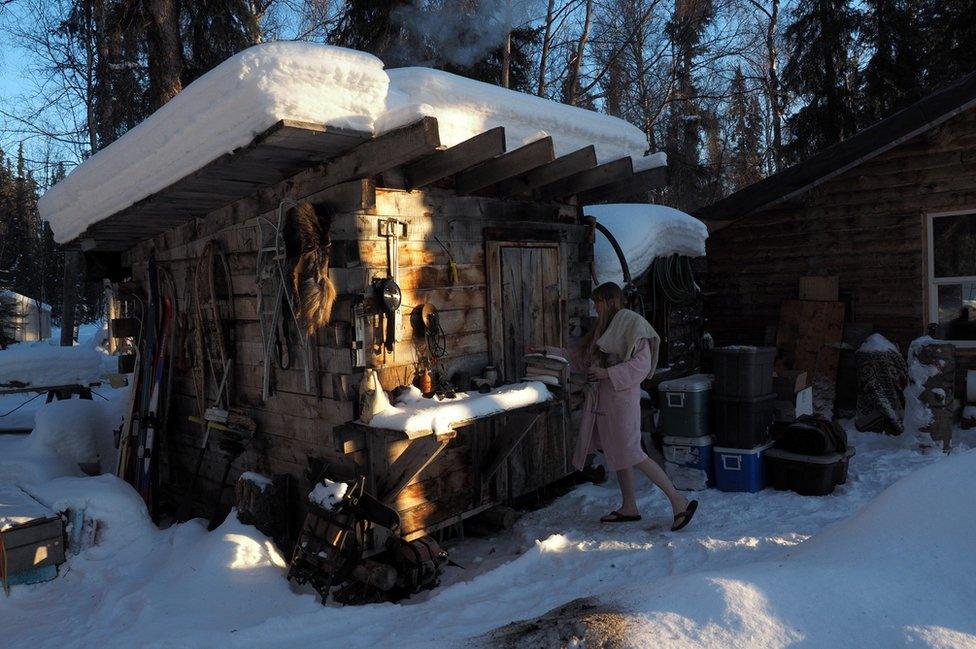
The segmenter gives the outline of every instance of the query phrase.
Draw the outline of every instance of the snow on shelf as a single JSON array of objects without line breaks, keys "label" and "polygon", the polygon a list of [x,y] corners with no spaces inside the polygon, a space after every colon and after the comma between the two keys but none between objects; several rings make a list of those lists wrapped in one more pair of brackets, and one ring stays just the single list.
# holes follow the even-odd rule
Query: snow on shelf
[{"label": "snow on shelf", "polygon": [[375,428],[402,431],[411,439],[431,434],[441,434],[449,432],[460,423],[548,401],[553,398],[545,384],[538,381],[528,381],[499,387],[486,394],[460,392],[455,399],[428,399],[421,397],[415,388],[389,408],[374,416],[367,425]]},{"label": "snow on shelf", "polygon": [[509,148],[516,148],[542,131],[552,135],[556,152],[561,155],[593,143],[600,160],[633,155],[636,167],[643,169],[667,164],[664,154],[642,157],[647,146],[643,131],[620,119],[426,68],[384,69],[381,61],[370,54],[332,46],[301,42],[272,42],[254,46],[230,58],[183,89],[175,98],[106,148],[93,155],[40,198],[39,209],[42,218],[50,223],[58,242],[70,241],[91,225],[163,189],[221,156],[251,143],[255,137],[283,119],[367,134],[381,134],[429,114],[438,118],[442,145],[451,146],[495,126],[505,126]]},{"label": "snow on shelf", "polygon": [[[655,258],[677,254],[693,257],[705,256],[705,242],[708,236],[707,227],[699,220],[683,212],[667,206],[646,204],[607,204],[584,206],[584,214],[593,217],[610,231],[620,246],[628,264],[631,276],[635,280],[647,270]],[[597,234],[594,252],[595,272],[598,283],[613,282],[623,286],[623,272],[617,256],[608,239],[601,234]]]},{"label": "snow on shelf", "polygon": [[103,360],[105,356],[92,346],[84,345],[69,347],[55,346],[43,341],[37,343],[15,345],[0,352],[0,387],[11,385],[16,386],[23,384],[28,387],[41,386],[88,385],[98,382],[103,372]]}]

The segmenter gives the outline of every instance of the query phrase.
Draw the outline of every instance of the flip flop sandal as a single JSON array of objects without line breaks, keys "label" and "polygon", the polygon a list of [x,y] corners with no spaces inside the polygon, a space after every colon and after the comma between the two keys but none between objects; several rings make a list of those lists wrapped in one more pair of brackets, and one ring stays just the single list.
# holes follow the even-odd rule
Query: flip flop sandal
[{"label": "flip flop sandal", "polygon": [[698,505],[698,500],[691,500],[686,509],[686,510],[674,516],[674,524],[671,528],[671,531],[679,531],[690,523]]},{"label": "flip flop sandal", "polygon": [[616,523],[633,522],[641,520],[641,515],[624,515],[617,511],[613,511],[609,514],[600,518],[600,522],[607,523]]}]

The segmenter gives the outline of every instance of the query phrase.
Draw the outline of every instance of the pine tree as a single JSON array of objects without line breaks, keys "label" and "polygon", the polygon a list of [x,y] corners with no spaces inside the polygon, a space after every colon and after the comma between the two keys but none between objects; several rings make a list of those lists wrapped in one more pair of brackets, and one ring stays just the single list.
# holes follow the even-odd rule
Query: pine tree
[{"label": "pine tree", "polygon": [[690,209],[703,203],[702,191],[706,172],[701,161],[703,119],[702,108],[699,104],[694,72],[696,59],[701,55],[701,39],[706,28],[714,17],[714,9],[711,0],[678,0],[674,15],[668,27],[669,36],[675,51],[675,63],[674,98],[670,106],[665,148],[668,157],[671,183],[668,189],[673,206],[683,209]]},{"label": "pine tree", "polygon": [[187,50],[183,75],[183,86],[188,84],[233,55],[261,41],[262,36],[260,22],[261,18],[269,3],[243,0],[187,0],[182,7],[187,32],[182,39]]},{"label": "pine tree", "polygon": [[406,37],[406,33],[400,21],[396,19],[395,12],[412,4],[406,0],[346,0],[337,28],[333,31],[330,41],[334,44],[371,53],[383,60],[390,68],[408,63],[402,45]]},{"label": "pine tree", "polygon": [[925,30],[925,42],[929,45],[924,56],[926,72],[926,86],[930,91],[957,80],[976,69],[976,3],[971,0],[924,0],[925,4],[921,20]]},{"label": "pine tree", "polygon": [[862,99],[860,120],[862,128],[883,119],[900,109],[920,99],[925,93],[924,69],[919,63],[924,60],[924,36],[920,21],[921,2],[917,0],[866,0],[863,43],[872,53],[863,73]]},{"label": "pine tree", "polygon": [[762,178],[762,161],[760,153],[762,130],[760,106],[756,93],[750,92],[747,87],[741,67],[737,67],[730,88],[731,97],[728,109],[728,118],[731,123],[730,130],[731,160],[728,164],[731,189],[734,191],[758,181]]},{"label": "pine tree", "polygon": [[784,88],[805,103],[788,121],[791,139],[786,148],[788,156],[794,161],[801,160],[826,147],[847,138],[857,130],[856,62],[852,56],[859,16],[850,4],[850,0],[802,0],[792,11],[793,23],[785,30],[789,60],[783,71]]}]

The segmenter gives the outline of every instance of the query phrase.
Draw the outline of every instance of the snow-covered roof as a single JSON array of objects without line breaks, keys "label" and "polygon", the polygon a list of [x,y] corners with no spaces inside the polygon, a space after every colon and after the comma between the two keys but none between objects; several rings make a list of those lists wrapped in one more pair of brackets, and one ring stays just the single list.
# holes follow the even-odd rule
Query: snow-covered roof
[{"label": "snow-covered roof", "polygon": [[19,293],[8,290],[2,290],[0,293],[0,298],[4,298],[8,300],[14,301],[21,305],[32,307],[36,307],[47,312],[51,312],[52,308],[49,304],[39,301]]},{"label": "snow-covered roof", "polygon": [[255,138],[282,120],[311,124],[368,136],[385,133],[429,115],[438,118],[441,145],[452,146],[495,126],[504,126],[509,144],[518,145],[542,131],[551,136],[557,155],[593,144],[599,161],[633,155],[636,170],[666,164],[663,154],[643,157],[647,147],[644,132],[623,120],[426,68],[384,69],[381,61],[370,54],[331,46],[299,42],[273,42],[254,46],[232,57],[187,86],[182,92],[136,127],[80,165],[42,197],[38,205],[42,218],[50,222],[56,240],[63,243],[82,234],[88,227],[172,185],[225,154],[249,145]]},{"label": "snow-covered roof", "polygon": [[[606,204],[585,206],[583,214],[593,217],[609,230],[620,246],[628,265],[631,276],[635,280],[647,270],[655,258],[678,254],[691,257],[705,256],[705,242],[709,234],[706,225],[690,215],[668,206],[648,204]],[[623,272],[617,256],[609,241],[601,232],[596,235],[594,258],[596,279],[600,283],[611,281],[623,286]]]}]

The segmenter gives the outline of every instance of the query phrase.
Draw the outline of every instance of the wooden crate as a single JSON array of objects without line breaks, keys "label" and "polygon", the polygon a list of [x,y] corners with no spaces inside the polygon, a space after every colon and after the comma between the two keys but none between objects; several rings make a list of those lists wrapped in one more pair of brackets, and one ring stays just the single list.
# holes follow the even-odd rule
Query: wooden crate
[{"label": "wooden crate", "polygon": [[7,574],[7,580],[9,584],[34,583],[54,578],[57,574],[57,566],[65,561],[63,520],[48,508],[42,505],[16,486],[6,485],[0,488],[0,533]]}]

